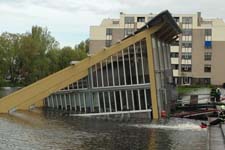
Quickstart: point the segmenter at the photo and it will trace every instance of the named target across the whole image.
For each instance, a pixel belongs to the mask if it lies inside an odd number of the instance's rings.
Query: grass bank
[[[210,88],[210,89],[214,87],[211,85],[191,85],[189,86],[177,86],[177,88],[176,89],[179,95],[187,94],[193,91],[204,88]]]

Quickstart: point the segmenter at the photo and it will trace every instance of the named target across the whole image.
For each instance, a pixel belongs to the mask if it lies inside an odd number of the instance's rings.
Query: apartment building
[[[202,17],[200,11],[195,14],[172,14],[175,20],[182,30],[182,34],[180,34],[177,41],[170,47],[171,57],[171,62],[173,70],[173,79],[175,84],[187,85],[194,84],[205,84],[222,85],[225,81],[225,24],[223,20],[215,18],[213,19],[206,19]],[[90,53],[92,54],[96,53],[105,47],[109,47],[113,44],[119,42],[120,40],[133,33],[144,25],[156,15],[154,14],[127,14],[120,12],[120,18],[116,19],[104,19],[100,25],[90,27]],[[168,36],[170,34],[168,31]]]

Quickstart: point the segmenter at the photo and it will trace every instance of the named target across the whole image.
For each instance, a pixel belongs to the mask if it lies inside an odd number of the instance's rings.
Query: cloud
[[[117,18],[119,17],[119,12],[132,13],[158,13],[163,10],[167,9],[174,13],[196,13],[197,11],[201,11],[204,17],[216,17],[223,18],[225,13],[225,8],[220,6],[225,6],[225,0],[210,1],[212,0],[191,0],[187,1],[179,0],[140,0],[142,1],[134,0],[53,0],[0,0],[0,21],[1,19],[0,28],[0,32],[8,31],[9,32],[22,33],[28,30],[30,30],[32,25],[39,25],[44,27],[48,27],[52,34],[61,44],[62,47],[68,44],[72,46],[77,43],[88,38],[89,32],[89,27],[92,25],[97,25],[101,23],[102,19],[110,17]]]

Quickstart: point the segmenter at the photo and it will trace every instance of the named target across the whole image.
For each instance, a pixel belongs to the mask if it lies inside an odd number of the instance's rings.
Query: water
[[[8,95],[13,92],[21,88],[22,87],[0,87],[0,98],[4,96]]]
[[[158,122],[152,122],[150,123],[147,117],[137,118],[122,119],[118,117],[73,117],[63,116],[61,112],[36,110],[33,112],[17,112],[11,115],[0,115],[0,149],[19,149],[23,150],[38,149],[65,149],[88,150],[102,149],[113,150],[124,150],[131,149],[129,150],[149,149],[166,150],[164,149],[179,150],[206,149],[207,137],[207,129],[200,129],[198,121],[172,118],[168,121]],[[145,114],[141,115],[145,117]]]
[[[30,113],[30,111],[16,112],[11,115],[5,114],[0,115],[0,149],[9,150],[46,150],[50,149],[59,150],[63,149],[64,150],[194,150],[202,150],[207,149],[207,130],[199,127],[200,122],[193,120],[170,118],[172,119],[156,122],[150,122],[148,117],[149,115],[144,113],[137,115],[122,115],[95,117],[72,117],[66,116],[61,112],[50,110],[42,110],[36,109]]]

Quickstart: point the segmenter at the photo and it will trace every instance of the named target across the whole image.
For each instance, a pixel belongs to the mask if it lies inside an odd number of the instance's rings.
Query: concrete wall
[[[212,74],[211,72],[212,76],[211,83],[215,85],[222,85],[225,81],[225,42],[219,41],[214,41],[212,47],[213,47],[212,60]]]
[[[90,40],[89,46],[90,52],[88,53],[93,54],[94,54],[102,50],[105,46],[105,40]]]

